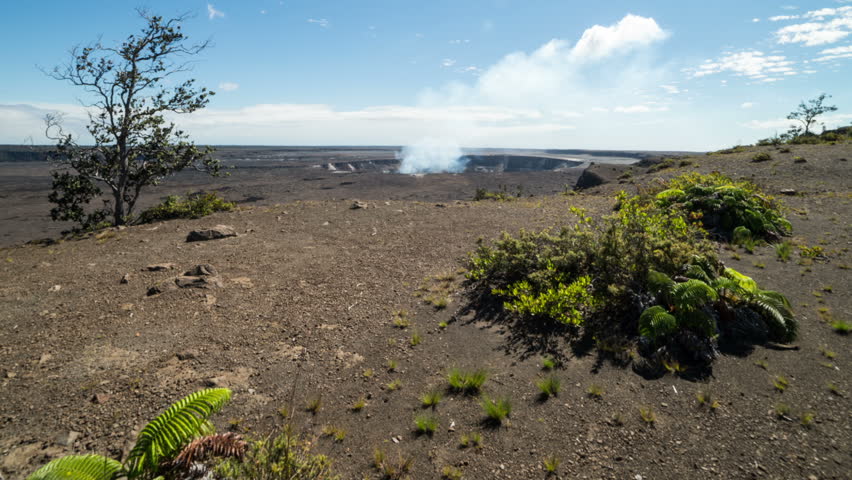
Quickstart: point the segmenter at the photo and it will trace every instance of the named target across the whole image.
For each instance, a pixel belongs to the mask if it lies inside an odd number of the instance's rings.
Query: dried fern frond
[[[216,457],[229,457],[242,459],[247,449],[247,444],[241,435],[231,432],[226,433],[216,434],[200,437],[195,439],[185,446],[172,463],[173,467],[185,469],[197,461],[201,461],[211,456]]]

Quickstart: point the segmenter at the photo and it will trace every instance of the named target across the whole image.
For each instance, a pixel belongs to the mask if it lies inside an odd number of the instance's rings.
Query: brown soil
[[[0,473],[19,479],[53,457],[74,452],[97,452],[118,457],[131,445],[140,427],[173,401],[204,386],[227,386],[235,398],[215,420],[218,428],[261,434],[282,423],[279,410],[286,406],[295,425],[331,458],[343,478],[377,478],[371,462],[375,447],[415,458],[411,478],[438,478],[444,465],[457,466],[467,478],[545,478],[541,460],[552,454],[561,460],[558,478],[792,478],[843,479],[852,471],[852,357],[848,337],[835,334],[822,317],[850,320],[850,189],[852,148],[848,146],[794,146],[789,154],[772,149],[773,161],[752,164],[750,153],[694,157],[689,164],[646,174],[647,168],[594,166],[608,182],[574,196],[541,194],[561,191],[568,179],[545,171],[495,179],[476,175],[447,175],[409,179],[359,175],[359,182],[341,186],[338,176],[320,181],[337,183],[334,197],[302,189],[303,198],[194,220],[137,226],[52,245],[3,248],[0,257]],[[767,288],[784,292],[796,308],[802,329],[794,351],[758,347],[748,356],[721,356],[710,379],[698,383],[671,375],[651,381],[591,353],[571,355],[571,349],[548,338],[519,335],[509,327],[455,314],[463,303],[458,268],[479,237],[491,239],[503,231],[544,228],[574,221],[567,206],[579,205],[600,216],[612,210],[612,193],[692,170],[718,170],[735,177],[749,177],[773,194],[792,187],[799,194],[785,198],[798,243],[823,246],[828,258],[814,262],[778,261],[771,246],[760,247],[753,255],[720,248],[720,257]],[[445,386],[448,368],[487,368],[486,394],[512,399],[510,423],[498,428],[486,426],[477,400],[447,393],[434,413],[441,424],[434,436],[415,436],[413,418],[421,412],[419,395]],[[178,289],[147,297],[147,288],[200,264],[215,265],[224,286],[212,289]],[[556,346],[566,357],[555,373],[564,386],[557,397],[541,402],[534,382],[543,377],[541,355]],[[468,202],[477,183],[521,185],[538,196],[511,202]],[[435,275],[454,277],[448,309],[438,310],[424,302],[418,289],[435,285]],[[185,243],[188,231],[219,224],[232,225],[240,236],[206,242]],[[459,448],[461,434],[481,432],[482,448]],[[721,405],[714,411],[697,404],[696,392],[709,392]],[[408,310],[412,325],[402,330],[393,326],[393,311]],[[320,434],[326,424],[348,432],[340,444]],[[248,196],[279,179],[265,178],[237,193]],[[323,404],[316,416],[304,411],[307,401],[320,396]],[[782,402],[792,409],[789,419],[777,419],[772,408]],[[142,271],[149,263],[176,263],[172,271]],[[772,387],[774,377],[785,376],[791,385],[781,394]],[[651,408],[657,419],[652,425],[641,421],[639,408]],[[57,438],[73,430],[82,434],[67,447]],[[585,391],[593,384],[603,388],[602,399],[590,398]],[[363,396],[368,405],[358,414],[348,408]],[[353,196],[367,201],[367,209],[350,209]],[[803,426],[799,418],[808,411],[815,415],[813,425]],[[385,385],[398,378],[402,388],[391,392]],[[418,346],[409,342],[416,331],[423,339]],[[395,373],[385,367],[390,359],[399,363]],[[793,163],[793,155],[802,155],[808,163]],[[841,395],[830,393],[828,383],[836,384]],[[837,352],[831,360],[820,351]]]

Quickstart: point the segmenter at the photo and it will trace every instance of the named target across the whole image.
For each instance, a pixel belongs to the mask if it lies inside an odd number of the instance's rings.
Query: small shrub
[[[602,387],[596,384],[592,384],[586,390],[588,395],[593,398],[600,399],[604,396],[604,391]]]
[[[812,412],[803,412],[801,416],[801,422],[800,420],[801,425],[807,428],[810,428],[813,423],[815,418],[815,414]]]
[[[473,447],[475,448],[481,446],[482,442],[482,438],[480,433],[476,432],[473,432],[469,434],[463,434],[460,439],[460,447],[463,448]]]
[[[322,436],[332,437],[336,443],[342,443],[346,436],[346,431],[338,427],[331,425],[326,425],[322,430]]]
[[[216,465],[214,478],[226,478],[236,480],[273,479],[312,480],[332,480],[339,478],[332,472],[330,459],[324,455],[311,453],[312,444],[296,435],[288,427],[281,433],[250,442],[245,455],[240,459],[231,459]]]
[[[842,396],[837,385],[831,382],[827,382],[827,388],[831,394],[838,396]]]
[[[315,415],[321,410],[322,406],[322,398],[320,395],[309,400],[308,401],[305,407],[305,410],[313,415]]]
[[[472,371],[464,371],[457,368],[452,368],[447,377],[450,388],[450,390],[459,393],[463,393],[467,395],[479,395],[482,386],[488,378],[487,370],[479,369]]]
[[[387,370],[390,372],[394,372],[397,370],[398,366],[398,362],[394,360],[390,359],[392,360],[388,360],[387,365]]]
[[[765,152],[760,152],[753,155],[753,156],[751,160],[753,162],[763,162],[772,160],[772,156],[769,153]]]
[[[364,397],[360,397],[356,402],[355,401],[349,409],[353,412],[360,412],[367,404],[366,400]]]
[[[768,370],[768,362],[767,362],[764,360],[758,360],[754,362],[755,365],[765,370]]]
[[[841,320],[836,320],[830,324],[836,333],[843,335],[848,335],[852,329],[852,323]]]
[[[395,379],[386,385],[387,390],[392,392],[398,390],[402,387],[402,381],[399,379]]]
[[[418,415],[414,421],[417,433],[422,435],[423,434],[431,436],[434,434],[437,429],[438,425],[438,420],[434,416],[428,415]]]
[[[833,351],[824,346],[820,346],[819,349],[820,353],[825,357],[829,359],[834,359],[836,356],[836,352]]]
[[[773,385],[776,390],[783,393],[789,386],[789,380],[782,376],[776,376],[773,381]]]
[[[227,202],[214,193],[204,193],[200,194],[187,195],[186,198],[178,196],[169,196],[160,204],[143,211],[139,217],[139,223],[149,223],[174,219],[197,219],[221,211],[230,211],[237,207],[235,203]]]
[[[422,341],[422,336],[418,333],[420,332],[414,332],[410,338],[409,342],[412,347],[419,345]]]
[[[424,408],[435,408],[439,404],[443,397],[442,393],[437,390],[433,390],[426,393],[421,396],[421,403]]]
[[[495,401],[486,397],[482,399],[480,403],[489,422],[499,425],[511,414],[511,402],[506,398],[502,398]]]
[[[372,378],[374,374],[374,373],[373,369],[369,368],[367,368],[362,372],[362,376],[367,379]]]
[[[401,311],[394,312],[393,319],[393,325],[397,328],[404,329],[410,326],[410,321],[408,318],[408,312],[404,310],[399,310]]]
[[[542,462],[545,472],[549,475],[555,474],[561,462],[556,456],[552,455],[546,457]]]
[[[443,466],[442,471],[441,478],[445,480],[461,480],[463,476],[462,471],[452,466]]]
[[[546,399],[552,396],[557,396],[561,388],[561,383],[555,376],[551,376],[537,382],[537,387],[539,388],[540,392],[542,398]]]
[[[789,261],[790,257],[792,253],[792,244],[788,241],[784,241],[773,245],[774,249],[779,260],[785,262]]]
[[[789,419],[789,415],[791,414],[792,410],[790,406],[784,403],[779,402],[774,405],[773,409],[775,414],[777,418],[782,419]]]
[[[438,327],[443,330],[444,328],[445,330],[448,326],[448,322],[444,321],[442,321],[438,323]]]
[[[543,370],[549,371],[553,370],[556,366],[556,360],[551,357],[544,357],[541,362],[541,366]]]
[[[641,420],[647,424],[652,425],[656,422],[656,415],[651,407],[640,407],[639,410]]]
[[[407,477],[411,471],[413,464],[413,458],[403,456],[399,454],[396,460],[392,460],[388,459],[386,454],[381,449],[375,449],[373,457],[373,462],[374,466],[384,480],[401,480]]]

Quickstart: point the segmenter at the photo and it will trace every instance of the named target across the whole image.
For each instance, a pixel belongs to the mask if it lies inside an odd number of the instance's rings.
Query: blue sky
[[[801,101],[827,91],[840,110],[826,118],[827,127],[852,123],[852,1],[764,2],[605,1],[530,0],[332,1],[309,0],[179,1],[151,0],[140,5],[166,17],[193,12],[183,29],[194,40],[212,39],[213,47],[200,54],[191,76],[218,93],[206,110],[174,119],[199,142],[219,144],[314,145],[405,145],[436,137],[464,146],[707,150],[747,142],[787,130],[786,115]],[[0,24],[2,75],[0,82],[0,143],[45,143],[42,120],[45,112],[65,112],[67,128],[83,136],[86,112],[78,103],[87,99],[80,90],[47,77],[38,69],[66,62],[69,48],[101,38],[104,43],[116,42],[143,26],[131,1],[7,1]]]

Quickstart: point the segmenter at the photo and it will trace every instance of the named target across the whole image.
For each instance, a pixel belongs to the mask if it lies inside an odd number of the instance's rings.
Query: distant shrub
[[[477,188],[472,201],[494,200],[495,201],[512,201],[521,198],[523,195],[523,186],[518,185],[515,192],[511,192],[508,186],[504,185],[500,185],[497,191],[491,191],[485,188]]]
[[[169,196],[161,203],[142,212],[139,217],[139,223],[150,223],[160,221],[176,219],[196,219],[222,211],[230,211],[237,207],[235,203],[225,201],[215,193],[204,193],[200,194],[188,195],[186,198],[174,195]]]
[[[730,240],[734,238],[735,230],[742,236],[746,231],[756,239],[776,239],[792,232],[792,226],[782,215],[780,202],[763,192],[754,184],[744,181],[736,182],[726,176],[716,173],[705,175],[690,173],[672,179],[665,185],[666,189],[658,193],[655,198],[658,207],[666,209],[679,209],[684,216],[711,232]]]
[[[753,156],[751,160],[753,162],[763,162],[772,160],[772,158],[770,154],[766,152],[760,152],[753,155]]]

